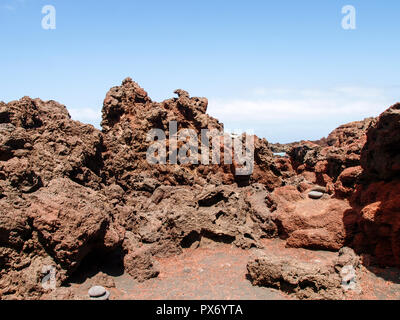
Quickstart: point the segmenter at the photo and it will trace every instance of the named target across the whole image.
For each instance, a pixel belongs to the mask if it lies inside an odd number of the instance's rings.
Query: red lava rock
[[[304,175],[304,172],[313,172],[316,176],[316,183],[324,185],[328,187],[333,191],[333,185],[336,181],[343,170],[350,167],[355,167],[360,165],[360,158],[362,149],[366,141],[366,133],[370,125],[374,122],[374,118],[368,118],[361,121],[353,122],[343,125],[332,131],[327,138],[312,142],[291,143],[288,152],[290,156],[293,166],[298,173]]]
[[[341,281],[340,272],[343,267],[350,266],[359,271],[359,260],[352,249],[344,247],[338,253],[328,252],[307,252],[303,249],[292,250],[279,250],[279,244],[273,243],[269,243],[266,250],[258,250],[249,261],[247,265],[248,276],[254,285],[278,288],[283,291],[296,296],[301,299],[311,299],[315,300],[324,299],[345,299],[344,291],[341,286]]]
[[[354,191],[355,187],[356,184],[363,171],[361,166],[357,166],[355,167],[345,168],[339,176],[335,184],[335,191],[337,195],[343,197],[347,197],[351,196]]]
[[[373,122],[367,133],[367,141],[363,148],[361,156],[361,164],[363,171],[361,179],[355,188],[355,192],[352,196],[352,206],[357,209],[358,217],[355,227],[357,233],[354,239],[354,247],[360,252],[373,254],[376,262],[386,266],[400,266],[400,219],[398,214],[400,207],[400,178],[399,174],[400,156],[398,151],[400,126],[400,103],[389,108],[379,116],[377,120]]]
[[[351,211],[351,207],[348,202],[337,199],[323,198],[316,200],[307,198],[298,191],[291,188],[283,187],[291,191],[291,195],[288,193],[283,196],[281,194],[282,188],[276,189],[272,196],[277,205],[277,209],[274,213],[274,221],[279,225],[279,232],[282,237],[287,239],[287,245],[293,247],[301,247],[313,249],[338,250],[346,243],[346,230],[344,217]]]
[[[51,252],[51,255],[59,265],[70,266],[69,271],[73,271],[73,266],[83,258],[86,253],[101,245],[104,240],[105,234],[112,226],[112,212],[110,208],[107,208],[107,198],[98,194],[92,190],[79,185],[68,179],[63,178],[52,180],[47,187],[40,190],[32,195],[32,203],[29,209],[28,216],[34,229],[44,245],[47,252]],[[113,243],[108,243],[109,248],[115,247],[122,242],[124,234],[118,234]],[[71,194],[75,195],[71,198]]]
[[[146,160],[146,152],[151,142],[147,140],[147,133],[154,128],[165,130],[167,139],[170,135],[170,121],[177,121],[177,131],[184,129],[194,129],[198,134],[198,140],[201,141],[200,134],[201,129],[205,129],[223,131],[223,125],[217,120],[206,114],[208,103],[207,98],[190,97],[186,91],[179,89],[175,91],[179,98],[168,99],[160,103],[152,101],[138,84],[128,77],[123,82],[121,86],[112,88],[108,93],[104,101],[102,126],[104,134],[105,151],[103,155],[105,169],[104,173],[109,180],[129,190],[148,191],[153,192],[156,186],[154,182],[172,185],[192,185],[198,183],[202,184],[220,182],[224,184],[258,182],[266,184],[267,188],[271,189],[281,184],[281,178],[273,173],[276,167],[268,142],[264,139],[254,137],[255,151],[255,167],[253,173],[250,177],[241,177],[236,175],[237,164],[227,165],[223,164],[224,144],[220,144],[221,154],[221,165],[209,165],[205,171],[204,166],[184,165],[151,165]],[[175,150],[171,147],[169,154]],[[170,148],[168,140],[166,146]]]
[[[55,294],[41,285],[44,267],[55,267],[57,287],[69,280],[94,257],[118,252],[124,270],[133,278],[143,282],[161,273],[157,260],[177,255],[188,249],[215,248],[222,243],[248,250],[265,246],[264,239],[279,237],[285,240],[283,250],[319,249],[336,251],[349,244],[359,253],[370,255],[369,263],[400,267],[400,199],[400,158],[399,154],[400,104],[394,105],[375,119],[371,118],[341,126],[319,141],[304,141],[285,145],[269,144],[267,140],[252,136],[255,148],[253,174],[246,176],[237,175],[240,165],[235,161],[231,164],[212,164],[162,164],[152,165],[146,161],[146,152],[150,144],[146,134],[152,129],[162,129],[169,135],[171,121],[177,121],[178,129],[193,129],[199,137],[201,128],[223,130],[223,124],[206,114],[208,103],[206,98],[192,97],[182,89],[175,90],[178,97],[155,103],[137,83],[128,78],[119,86],[111,88],[104,100],[102,115],[102,131],[71,119],[66,107],[54,101],[44,101],[27,97],[7,103],[0,102],[0,299],[28,299],[73,297],[73,292],[65,291]],[[325,194],[319,199],[309,199],[306,194],[317,187]],[[227,147],[221,138],[216,144],[223,154]],[[286,157],[274,157],[273,152],[287,152]],[[176,149],[167,140],[168,154]]]
[[[361,163],[366,175],[371,178],[382,180],[389,180],[398,179],[400,175],[400,156],[398,151],[398,147],[400,142],[399,132],[400,128],[400,103],[399,103],[392,106],[380,115],[376,121],[367,132],[367,140],[362,152],[362,156]]]
[[[398,215],[400,204],[400,181],[395,181],[389,182],[374,182],[367,186],[359,185],[353,199],[354,205],[359,209],[358,214],[357,225],[359,226],[357,236],[354,240],[354,246],[360,252],[373,253],[377,263],[390,266],[400,266],[399,256],[400,250],[400,239],[398,235],[400,231],[400,222]]]
[[[7,104],[0,103],[0,219],[1,223],[0,230],[0,295],[2,299],[39,298],[45,291],[41,285],[41,271],[44,266],[52,266],[57,269],[57,284],[66,279],[90,250],[104,243],[104,234],[111,225],[111,207],[108,207],[106,197],[101,194],[102,180],[100,176],[102,139],[101,133],[92,126],[72,121],[65,107],[53,101],[44,101],[25,97],[18,101],[13,101]]]

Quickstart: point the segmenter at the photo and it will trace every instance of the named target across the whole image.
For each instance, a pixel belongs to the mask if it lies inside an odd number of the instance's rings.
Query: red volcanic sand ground
[[[296,299],[272,288],[259,287],[253,286],[246,278],[247,271],[246,266],[252,252],[239,249],[230,245],[219,244],[209,248],[187,249],[181,255],[168,258],[157,259],[160,265],[160,275],[156,278],[140,283],[131,278],[128,274],[113,277],[115,288],[108,289],[111,293],[110,299],[132,299],[136,300],[159,299],[174,300],[178,299],[209,300],[217,299],[238,300],[244,299],[255,300],[273,300]],[[392,268],[381,268],[371,267],[367,268],[363,266],[358,275],[362,290],[362,294],[348,294],[348,299],[400,299],[400,270]],[[305,261],[320,260],[335,254],[327,251],[314,251],[302,249],[285,248],[284,240],[264,240],[265,252],[288,255],[292,258]],[[88,299],[87,292],[90,287],[95,284],[92,279],[88,278],[82,283],[72,283],[71,287],[76,299]]]
[[[121,282],[121,289],[126,292],[120,298],[125,299],[238,299],[284,299],[284,297],[280,292],[276,290],[254,287],[251,284],[246,278],[246,265],[249,253],[229,246],[223,246],[212,249],[203,248],[197,249],[186,249],[182,255],[176,257],[165,259],[160,259],[161,271],[158,279],[153,279],[141,284],[137,284],[131,287],[129,282],[124,279],[120,282],[116,281],[117,286]]]

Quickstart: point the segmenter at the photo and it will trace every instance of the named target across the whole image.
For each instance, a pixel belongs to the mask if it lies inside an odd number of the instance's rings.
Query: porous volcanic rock
[[[5,180],[10,180],[10,184],[7,186],[10,191],[26,193],[33,192],[53,179],[59,177],[67,177],[80,184],[96,189],[100,188],[101,180],[99,176],[102,163],[101,153],[102,141],[101,132],[90,125],[86,125],[76,121],[72,121],[65,106],[59,104],[53,101],[44,102],[39,99],[32,99],[25,97],[18,101],[13,101],[0,107],[0,114],[2,114],[0,125],[0,147],[1,161],[0,170]]]
[[[273,212],[274,222],[279,226],[279,236],[287,241],[287,246],[315,249],[336,250],[351,242],[357,230],[357,209],[350,200],[360,182],[364,170],[360,165],[361,152],[366,141],[369,128],[377,121],[373,118],[368,118],[361,121],[352,122],[341,126],[331,132],[327,138],[319,141],[304,141],[297,143],[289,144],[286,150],[290,157],[289,161],[296,174],[290,174],[284,181],[286,186],[275,188],[270,196],[271,202],[270,208]],[[320,199],[309,199],[307,195],[311,190],[325,193]]]
[[[348,248],[344,248],[338,253],[330,253],[326,252],[312,254],[311,257],[302,257],[301,254],[292,255],[282,252],[267,252],[258,250],[247,264],[248,276],[253,285],[272,287],[277,288],[290,294],[294,294],[298,298],[303,299],[322,300],[320,299],[340,300],[344,298],[344,292],[341,286],[342,282],[340,275],[340,270],[345,266],[350,266],[357,269],[359,262],[354,252]]]
[[[56,280],[58,286],[77,268],[86,254],[95,248],[107,248],[111,250],[123,240],[123,230],[114,231],[112,207],[108,205],[107,197],[102,192],[104,188],[100,171],[102,164],[101,150],[102,146],[102,134],[92,126],[71,120],[65,107],[53,101],[45,101],[25,97],[20,100],[7,103],[0,103],[0,222],[0,295],[2,299],[13,298],[37,298],[47,290],[41,285],[43,267],[52,266],[56,269]]]
[[[360,158],[362,149],[366,141],[366,132],[376,119],[367,117],[366,119],[349,123],[341,126],[331,132],[326,139],[318,141],[294,144],[288,152],[293,166],[298,174],[308,177],[315,175],[315,182],[321,185],[326,186],[331,193],[335,192],[335,183],[342,172],[347,168],[360,166]],[[341,197],[349,194],[340,189],[338,193]],[[339,184],[338,189],[342,188]]]
[[[255,155],[255,167],[251,176],[237,176],[235,161],[231,165],[223,163],[225,145],[222,141],[220,146],[221,154],[221,164],[203,165],[184,164],[168,165],[161,164],[157,165],[150,164],[146,160],[146,152],[152,141],[147,141],[147,134],[153,129],[162,129],[166,134],[167,160],[177,148],[169,145],[169,138],[173,135],[170,131],[170,122],[176,121],[178,131],[185,129],[194,129],[198,136],[198,141],[201,141],[200,133],[202,129],[223,131],[223,125],[217,120],[206,114],[208,103],[207,98],[190,97],[187,91],[179,89],[175,91],[178,97],[159,102],[153,102],[148,96],[147,92],[131,79],[127,78],[123,81],[121,86],[114,87],[108,92],[104,101],[102,127],[103,127],[105,148],[103,155],[106,179],[110,182],[119,184],[124,190],[154,191],[158,183],[166,185],[187,185],[213,183],[231,184],[235,182],[242,183],[258,182],[266,184],[270,190],[282,184],[279,171],[276,167],[268,142],[264,139],[254,137]]]
[[[360,183],[356,185],[356,190],[352,197],[352,205],[358,213],[358,219],[353,228],[355,233],[353,246],[360,252],[372,253],[377,263],[386,266],[400,266],[400,179],[399,175],[400,165],[400,151],[399,147],[400,137],[400,104],[395,104],[382,113],[367,132],[367,141],[362,151],[361,162],[363,171]]]
[[[150,164],[146,159],[146,153],[152,141],[148,140],[148,133],[153,129],[164,129],[168,156],[184,145],[182,140],[175,147],[169,144],[170,123],[176,120],[177,130],[192,129],[200,142],[201,129],[223,131],[223,124],[206,114],[208,102],[206,98],[190,97],[189,93],[180,89],[176,90],[177,97],[155,103],[137,83],[128,78],[107,93],[103,104],[102,131],[73,120],[64,106],[54,101],[44,101],[27,97],[7,103],[0,102],[0,299],[28,299],[72,297],[73,293],[67,290],[53,292],[41,283],[50,267],[55,267],[57,286],[67,281],[86,264],[90,264],[89,256],[118,255],[126,272],[141,282],[158,275],[157,257],[180,254],[184,248],[210,247],[222,243],[235,245],[244,249],[263,248],[263,238],[282,237],[288,250],[319,249],[337,251],[349,243],[360,252],[374,253],[379,263],[386,265],[400,265],[399,178],[400,167],[399,150],[400,106],[395,104],[378,118],[355,122],[337,128],[325,139],[288,145],[270,145],[267,140],[252,136],[254,143],[254,167],[251,175],[239,176],[239,163],[223,164],[224,156],[233,156],[222,138],[216,144],[221,153],[221,164]],[[303,264],[293,272],[314,283],[305,297],[312,297],[315,288],[323,288],[323,298],[335,297],[331,280],[336,284],[338,268],[321,268]],[[271,278],[270,283],[287,282],[295,292],[300,284],[286,275]],[[310,199],[306,196],[312,189],[324,193],[320,199]],[[288,151],[288,157],[274,157],[271,149]],[[279,258],[273,258],[273,266],[281,271],[285,262]],[[328,279],[314,279],[312,274],[321,271]],[[264,271],[267,261],[263,258],[257,262]]]
[[[179,129],[190,128],[199,133],[201,129],[223,130],[222,124],[206,114],[208,99],[191,97],[184,89],[175,91],[178,97],[158,103],[152,101],[144,90],[129,78],[124,80],[121,86],[112,88],[105,97],[103,111],[103,132],[72,119],[64,106],[56,102],[25,97],[20,100],[0,104],[0,295],[2,299],[52,297],[57,296],[41,286],[43,266],[53,266],[56,270],[57,286],[67,281],[79,268],[85,258],[92,253],[104,255],[115,250],[122,250],[125,269],[135,278],[141,281],[158,275],[154,256],[180,253],[183,248],[190,245],[209,246],[220,242],[231,243],[243,248],[260,247],[259,238],[277,235],[276,225],[272,221],[267,202],[269,191],[282,183],[283,176],[274,160],[267,141],[254,136],[256,165],[253,175],[241,178],[236,175],[236,165],[151,165],[146,160],[146,151],[150,141],[146,140],[148,131],[155,128],[168,130],[169,122],[175,120]],[[223,155],[224,147],[223,142],[220,146]]]
[[[242,248],[261,247],[259,240],[264,237],[272,237],[277,234],[276,226],[272,221],[271,214],[266,201],[268,194],[264,186],[257,185],[241,188],[229,185],[211,186],[204,188],[196,186],[160,186],[149,198],[144,196],[134,199],[141,207],[123,217],[126,222],[125,229],[137,234],[137,240],[129,242],[145,244],[140,252],[149,252],[153,255],[160,256],[180,253],[183,248],[215,245],[219,243],[231,243]],[[123,242],[127,251],[139,246]],[[137,254],[134,249],[133,254]]]
[[[112,249],[122,243],[124,235],[121,229],[117,225],[113,231],[113,212],[107,204],[107,198],[93,190],[82,186],[66,178],[59,178],[51,181],[48,186],[34,193],[29,200],[31,204],[27,211],[29,221],[34,230],[38,231],[38,236],[45,249],[62,268],[73,272],[76,264],[80,261],[90,252],[102,246]]]
[[[376,122],[367,132],[367,141],[362,151],[362,156],[361,163],[364,170],[370,179],[379,180],[391,181],[395,179],[400,179],[400,103],[398,103],[389,108],[379,116]]]
[[[307,191],[301,192],[293,186],[288,185],[280,188],[276,188],[269,198],[273,204],[273,221],[277,224],[279,231],[279,236],[287,241],[287,246],[292,247],[300,247],[312,249],[334,250],[338,250],[348,242],[346,230],[346,226],[353,223],[356,218],[355,213],[347,200],[336,199],[326,194],[318,200],[309,198]]]

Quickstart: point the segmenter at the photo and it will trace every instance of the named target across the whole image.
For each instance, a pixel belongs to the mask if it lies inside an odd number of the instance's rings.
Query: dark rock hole
[[[190,248],[194,243],[199,242],[200,242],[203,237],[213,241],[216,242],[221,243],[230,244],[235,240],[235,236],[216,234],[210,231],[206,230],[202,230],[200,233],[196,231],[192,231],[181,240],[180,244],[182,248]]]
[[[123,261],[124,255],[122,248],[118,248],[110,252],[104,252],[104,250],[94,250],[87,255],[81,262],[79,266],[71,275],[66,282],[67,285],[71,283],[75,283],[82,284],[88,279],[93,277],[100,272],[112,277],[121,276],[124,272],[124,265]]]

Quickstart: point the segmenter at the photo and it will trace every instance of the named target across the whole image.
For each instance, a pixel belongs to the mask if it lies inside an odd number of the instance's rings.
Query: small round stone
[[[312,187],[311,191],[315,191],[325,193],[327,193],[327,191],[326,187],[318,186],[313,188]]]
[[[308,193],[308,196],[312,199],[320,199],[323,195],[323,193],[321,192],[316,191],[312,191]]]
[[[94,286],[89,289],[88,293],[90,297],[100,297],[104,295],[107,291],[104,287],[100,286]]]
[[[91,297],[91,300],[108,300],[110,296],[110,292],[106,290],[104,294],[104,295],[97,297]]]

